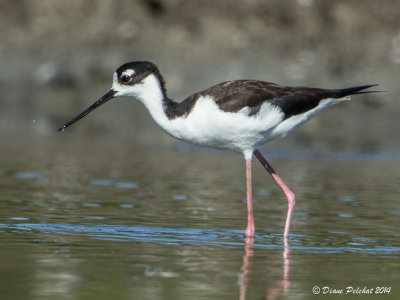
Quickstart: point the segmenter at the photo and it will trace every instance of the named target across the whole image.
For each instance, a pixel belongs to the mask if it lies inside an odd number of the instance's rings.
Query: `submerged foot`
[[[244,234],[245,237],[254,237],[255,233],[255,229],[254,226],[248,226],[245,231]]]

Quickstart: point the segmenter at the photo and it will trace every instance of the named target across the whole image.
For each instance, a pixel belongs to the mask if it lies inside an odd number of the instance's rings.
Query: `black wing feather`
[[[375,85],[365,85],[342,89],[333,89],[335,90],[301,87],[286,87],[271,83],[262,81],[244,80],[225,82],[209,88],[196,94],[196,96],[204,96],[208,95],[213,97],[220,109],[227,112],[236,112],[246,107],[252,108],[252,114],[256,113],[264,102],[268,102],[280,108],[284,114],[286,119],[294,115],[300,114],[316,107],[321,100],[329,98],[341,98],[349,95],[369,92],[359,92]]]
[[[376,85],[364,85],[341,89],[324,89],[304,87],[287,87],[264,81],[248,80],[236,80],[218,84],[202,91],[196,93],[179,103],[174,102],[168,99],[166,112],[169,118],[174,118],[185,114],[189,114],[200,96],[211,96],[220,109],[226,112],[236,112],[246,107],[251,109],[250,115],[256,114],[263,103],[268,102],[280,108],[284,114],[286,119],[294,115],[300,114],[316,107],[321,100],[329,98],[340,98],[355,94],[368,93],[368,91],[360,91]]]

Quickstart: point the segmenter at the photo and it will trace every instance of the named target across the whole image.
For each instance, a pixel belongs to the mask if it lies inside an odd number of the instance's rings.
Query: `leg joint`
[[[286,194],[288,205],[290,207],[294,207],[295,205],[295,195],[292,191],[288,190],[285,194]]]

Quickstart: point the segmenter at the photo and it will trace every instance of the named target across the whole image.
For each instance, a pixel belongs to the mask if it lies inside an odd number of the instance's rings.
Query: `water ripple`
[[[16,231],[36,230],[45,235],[52,234],[78,236],[82,236],[94,239],[108,241],[123,241],[127,242],[131,241],[169,245],[196,245],[200,246],[235,247],[243,247],[243,232],[239,230],[207,229],[153,227],[137,226],[97,225],[96,226],[83,224],[78,225],[68,224],[43,224],[18,223],[16,224],[0,224],[0,228],[4,230],[9,229]],[[350,237],[345,234],[335,233],[329,237],[330,241],[318,242],[313,240],[311,236],[299,235],[292,235],[290,239],[290,249],[295,251],[320,254],[349,252],[354,253],[374,254],[377,255],[400,254],[400,247],[390,245],[380,246],[378,242],[372,239],[359,237]],[[282,238],[281,234],[260,234],[255,236],[255,242],[252,247],[256,249],[278,249],[283,247]]]

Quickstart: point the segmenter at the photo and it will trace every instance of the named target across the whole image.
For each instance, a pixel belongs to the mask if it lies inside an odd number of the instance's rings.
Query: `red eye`
[[[132,77],[128,75],[122,75],[121,77],[121,81],[125,83],[131,82],[130,81]]]

